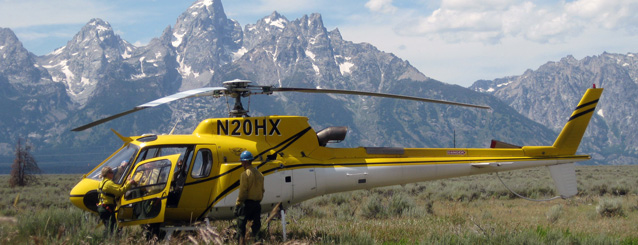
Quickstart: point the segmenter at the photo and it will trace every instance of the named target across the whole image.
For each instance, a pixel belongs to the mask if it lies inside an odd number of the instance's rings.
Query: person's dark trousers
[[[246,225],[249,220],[252,220],[253,222],[251,227],[253,235],[257,238],[259,238],[259,233],[261,226],[261,222],[260,218],[261,212],[261,206],[259,202],[251,200],[246,200],[244,203],[243,208],[240,208],[237,219],[238,228],[237,229],[237,233],[238,239],[245,237],[246,229]]]
[[[112,234],[117,224],[116,221],[115,212],[114,214],[115,205],[98,205],[98,213],[101,219],[105,226],[104,235],[105,237]]]

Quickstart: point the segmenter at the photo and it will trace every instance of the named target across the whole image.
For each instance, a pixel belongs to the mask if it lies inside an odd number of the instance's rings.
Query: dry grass
[[[591,203],[583,198],[577,198],[573,200],[558,200],[542,203],[537,203],[519,199],[507,200],[492,199],[473,202],[463,202],[442,200],[433,202],[434,214],[412,217],[408,214],[398,217],[375,219],[369,219],[362,217],[356,217],[351,220],[343,220],[336,216],[328,215],[322,218],[310,217],[293,217],[295,208],[291,209],[291,223],[287,228],[294,239],[309,240],[316,242],[340,242],[339,238],[355,238],[375,242],[399,242],[415,243],[426,242],[450,236],[467,237],[472,237],[476,239],[502,239],[509,236],[522,236],[526,238],[535,239],[534,234],[529,237],[529,233],[535,233],[538,229],[554,231],[576,235],[581,238],[603,238],[611,242],[634,239],[638,239],[638,212],[630,212],[626,217],[610,218],[597,215],[595,203]],[[546,214],[551,208],[559,203],[562,207],[562,215],[553,222],[547,219]],[[626,203],[634,203],[638,201],[636,196],[624,198]]]

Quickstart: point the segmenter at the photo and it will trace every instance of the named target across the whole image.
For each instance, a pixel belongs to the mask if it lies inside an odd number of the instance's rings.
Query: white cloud
[[[635,29],[638,22],[638,16],[635,14],[638,9],[638,1],[634,0],[619,0],[615,1],[601,0],[580,0],[568,3],[565,6],[566,13],[584,21],[589,21],[607,29],[626,28]]]
[[[578,59],[588,56],[598,55],[604,52],[619,53],[636,52],[636,45],[638,38],[632,34],[607,29],[595,28],[589,28],[580,33],[577,38],[572,38],[562,42],[540,42],[532,40],[522,35],[503,37],[498,44],[494,45],[477,42],[451,42],[439,38],[435,39],[415,35],[409,36],[398,35],[393,31],[394,25],[390,23],[372,26],[360,22],[359,25],[345,26],[339,26],[344,39],[355,42],[369,42],[380,50],[393,53],[400,58],[408,61],[426,76],[445,82],[467,86],[480,79],[489,79],[522,74],[528,69],[535,69],[549,61],[557,61],[568,55],[572,55]]]
[[[522,37],[529,40],[542,43],[551,42],[562,42],[566,38],[577,35],[588,28],[600,27],[606,29],[623,29],[630,31],[637,29],[638,23],[638,15],[632,14],[638,12],[638,0],[580,0],[571,2],[545,3],[536,4],[530,1],[508,0],[486,0],[482,1],[468,0],[443,0],[437,9],[425,15],[412,11],[404,10],[399,17],[405,20],[395,28],[400,35],[419,35],[437,38],[452,42],[469,42],[497,43],[507,37]],[[411,13],[412,17],[405,17],[405,13]]]
[[[449,9],[466,10],[474,10],[472,11],[481,10],[504,10],[507,6],[515,4],[521,2],[520,0],[478,0],[441,0],[441,8]]]
[[[393,13],[397,10],[397,7],[393,6],[392,3],[393,0],[369,0],[365,5],[366,8],[373,12],[384,13],[384,14]]]

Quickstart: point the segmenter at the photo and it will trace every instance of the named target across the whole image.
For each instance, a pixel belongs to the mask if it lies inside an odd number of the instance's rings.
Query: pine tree
[[[23,146],[22,139],[18,139],[15,152],[15,158],[12,167],[11,175],[9,181],[10,187],[20,186],[24,186],[38,181],[36,174],[40,174],[42,172],[38,166],[36,161],[33,157],[30,152],[31,146],[26,140]]]

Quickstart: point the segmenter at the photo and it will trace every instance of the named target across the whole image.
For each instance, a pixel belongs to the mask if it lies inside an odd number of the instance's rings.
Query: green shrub
[[[345,203],[348,203],[351,199],[352,193],[337,193],[330,195],[329,201],[334,204],[337,205],[341,205]]]
[[[401,216],[404,211],[413,207],[414,206],[414,202],[410,197],[406,195],[401,193],[402,194],[395,194],[391,199],[389,203],[388,210],[391,215],[396,216]]]
[[[303,202],[294,206],[289,210],[298,216],[306,216],[316,218],[322,218],[326,216],[326,215],[325,211],[313,203],[314,202],[308,201],[310,202]]]
[[[425,210],[427,214],[434,215],[433,202],[432,200],[427,200],[427,201],[424,206],[424,210]]]
[[[609,192],[609,189],[606,183],[602,183],[604,184],[598,184],[593,186],[591,189],[594,194],[599,194],[597,195],[602,196]]]
[[[622,196],[626,195],[630,193],[630,188],[629,183],[625,182],[627,181],[621,180],[623,181],[619,181],[610,188],[610,193],[613,195],[618,196]]]
[[[624,213],[622,205],[622,200],[620,199],[613,199],[601,198],[597,207],[596,208],[597,213],[603,217],[607,217],[624,216]]]
[[[363,206],[361,211],[361,215],[366,218],[384,218],[388,216],[387,208],[384,205],[382,200],[379,195],[374,195],[368,199],[367,203]]]
[[[562,213],[562,205],[558,205],[560,204],[556,205],[555,205],[550,208],[546,215],[547,218],[550,223],[555,223],[560,217]]]
[[[340,205],[333,210],[334,214],[334,216],[338,219],[336,220],[347,221],[352,221],[356,218],[355,214],[359,206],[357,205]]]

